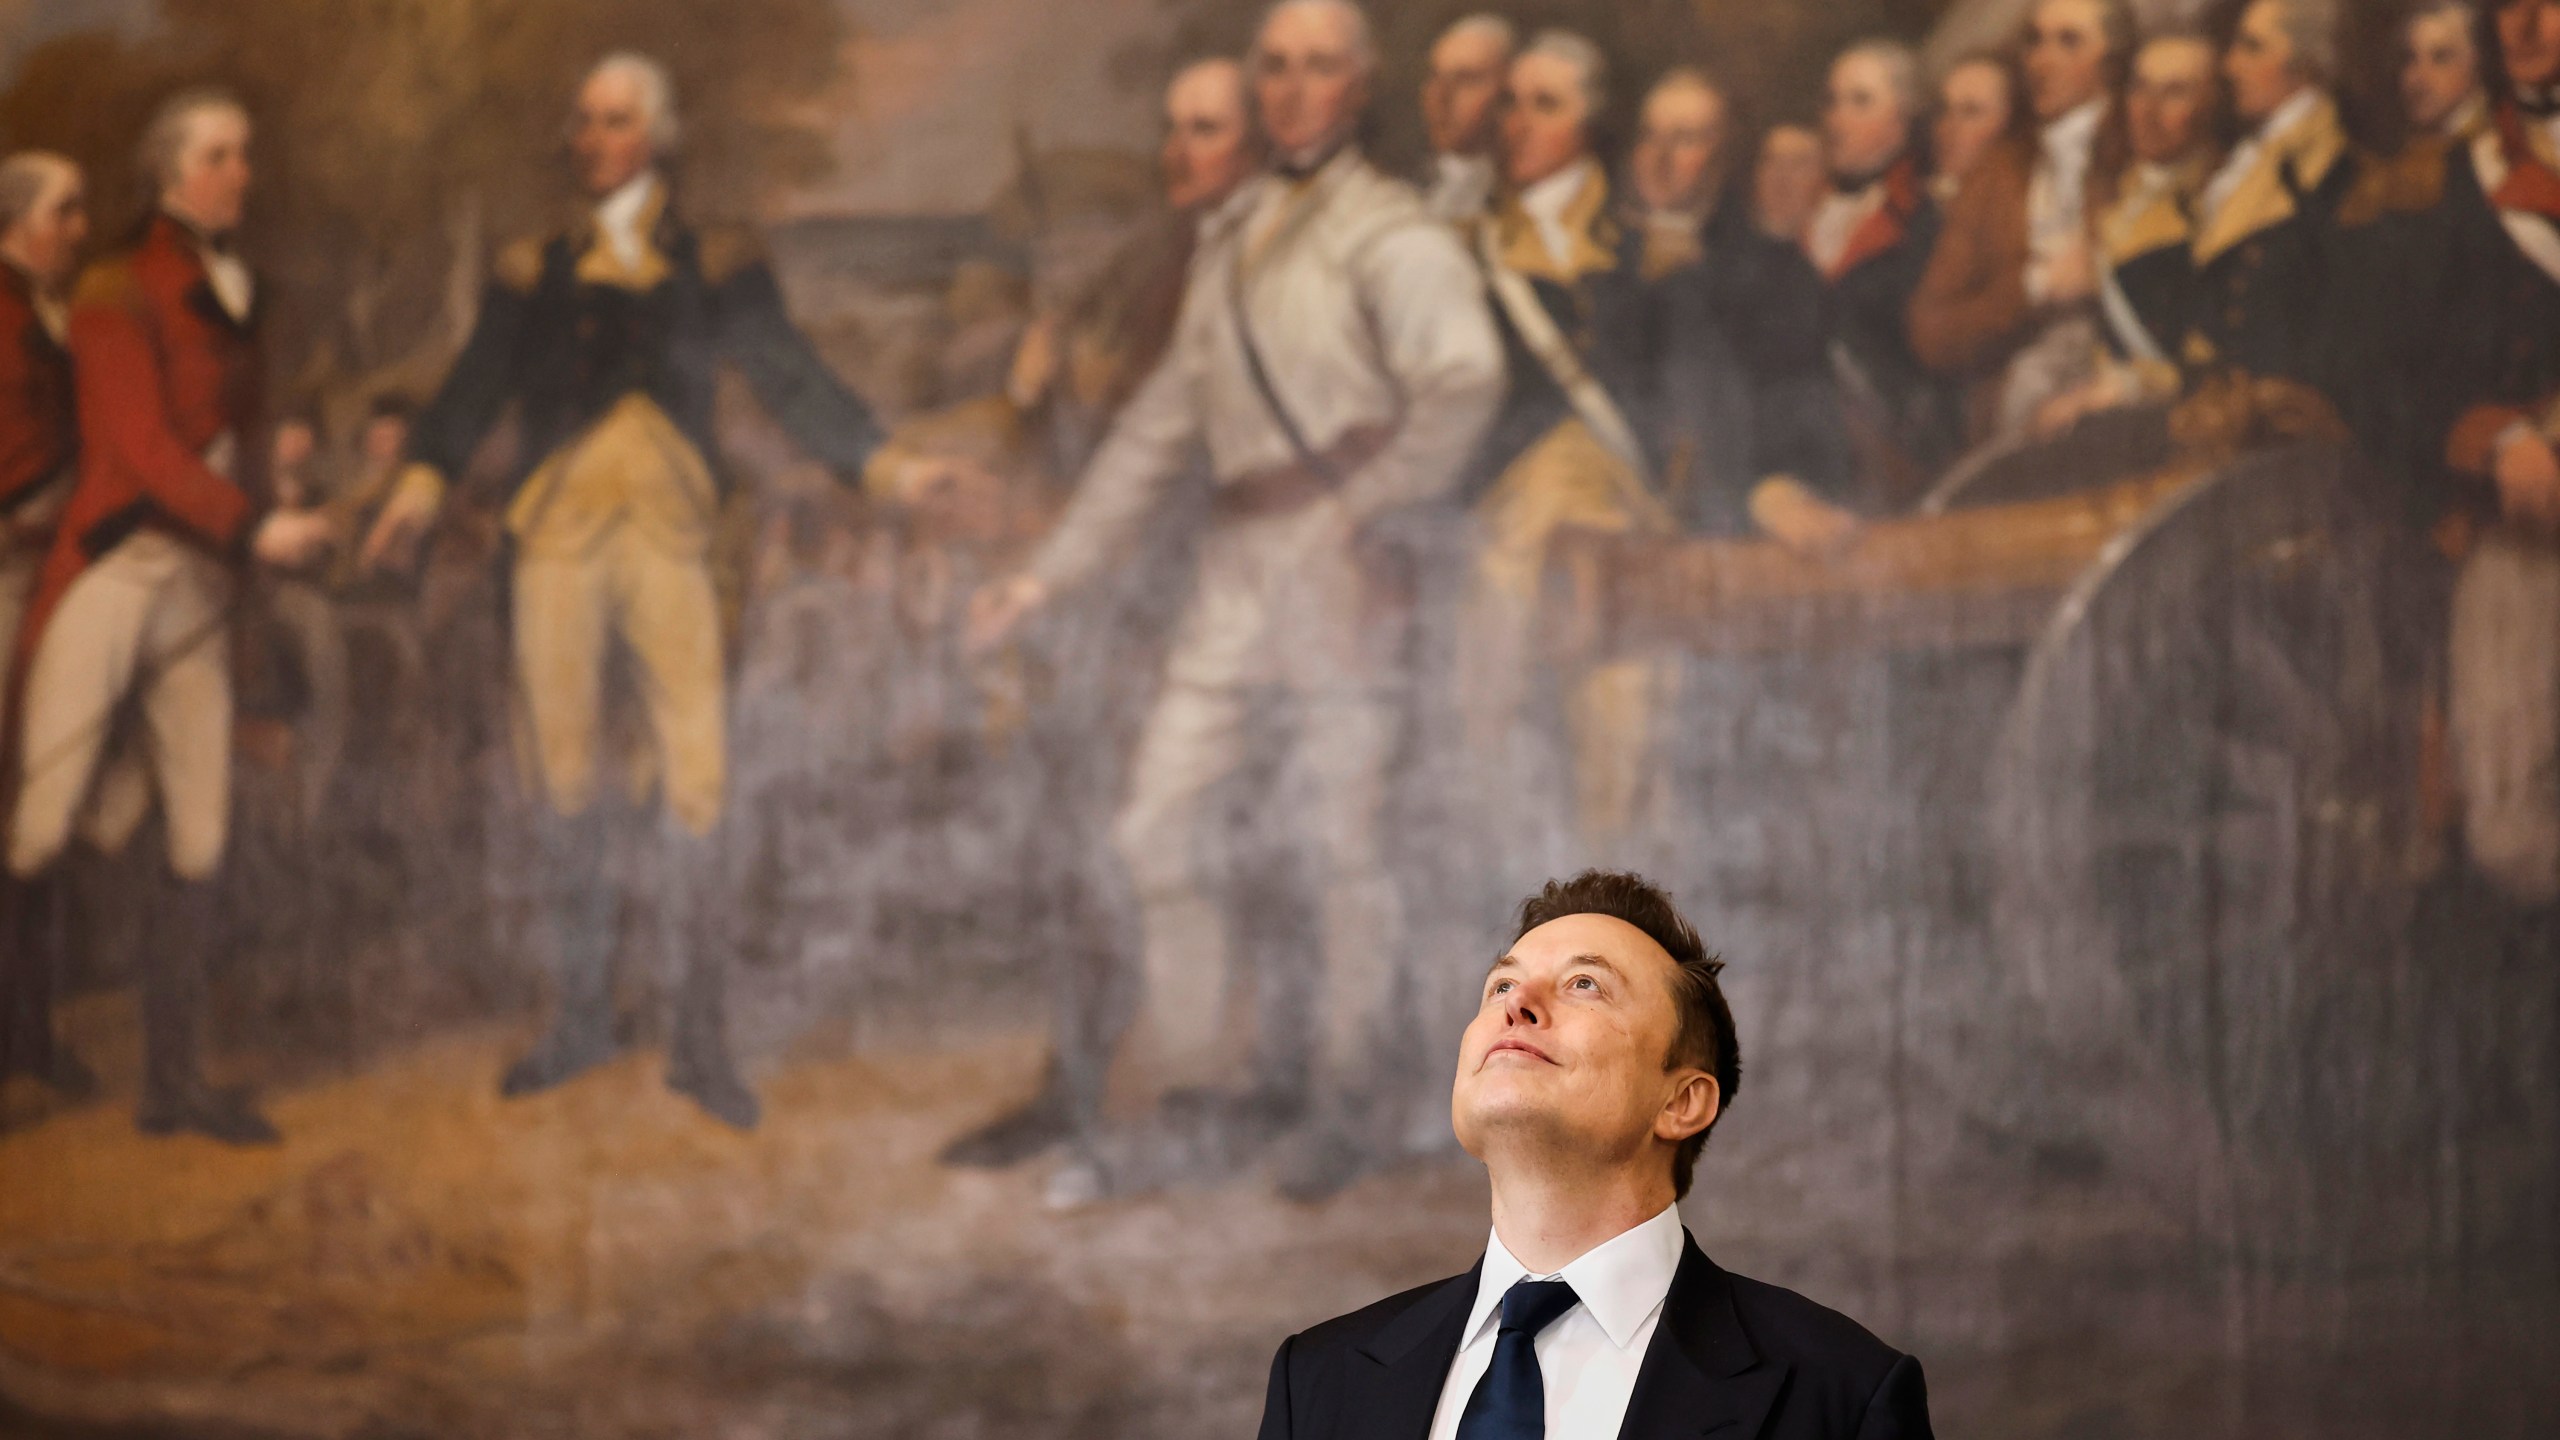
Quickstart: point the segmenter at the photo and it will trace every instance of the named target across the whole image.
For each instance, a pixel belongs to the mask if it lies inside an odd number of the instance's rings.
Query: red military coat
[[[72,370],[68,352],[39,315],[30,280],[12,264],[0,263],[0,517],[17,510],[70,462],[77,449]]]
[[[64,593],[88,565],[140,528],[156,528],[228,555],[245,546],[253,519],[261,379],[253,322],[236,321],[217,299],[193,235],[176,220],[155,215],[136,244],[89,267],[74,292],[69,325],[81,446],[79,475],[28,614],[19,652],[28,657]],[[217,473],[203,455],[226,434],[232,437],[237,477]]]

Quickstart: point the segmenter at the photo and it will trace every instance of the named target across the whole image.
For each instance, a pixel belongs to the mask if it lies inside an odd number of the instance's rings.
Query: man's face
[[[409,435],[408,421],[397,414],[377,415],[369,420],[360,437],[360,447],[363,459],[369,465],[385,465],[400,459],[406,448]]]
[[[175,172],[162,197],[165,206],[207,233],[220,234],[237,228],[241,221],[252,176],[249,158],[251,127],[247,116],[234,108],[218,106],[196,110],[187,122],[185,137],[175,160]]]
[[[609,70],[591,76],[579,92],[571,119],[571,152],[581,186],[594,198],[605,198],[650,168],[656,161],[646,97],[637,78],[621,71]]]
[[[1910,118],[1897,97],[1887,63],[1874,55],[1847,55],[1833,66],[1826,89],[1822,117],[1829,166],[1843,176],[1869,176],[1882,172],[1901,156],[1910,139]]]
[[[2416,17],[2406,28],[2400,82],[2405,113],[2413,129],[2437,130],[2478,87],[2478,59],[2469,25],[2459,11],[2440,11]]]
[[[1241,71],[1229,64],[1217,63],[1191,67],[1176,78],[1165,97],[1165,135],[1160,158],[1166,201],[1172,208],[1186,210],[1212,205],[1233,191],[1251,171],[1253,162],[1247,127]]]
[[[41,193],[5,236],[5,244],[39,286],[55,291],[67,285],[73,276],[90,229],[84,181],[78,168],[66,164],[54,166]]]
[[[278,475],[298,471],[312,459],[317,447],[316,435],[308,422],[289,420],[279,424],[274,432],[271,443],[271,470]]]
[[[1422,113],[1432,148],[1436,154],[1475,155],[1490,149],[1496,140],[1495,116],[1510,59],[1510,47],[1495,34],[1476,29],[1460,29],[1444,35],[1432,48],[1421,92]]]
[[[1827,187],[1825,156],[1822,141],[1813,131],[1800,126],[1782,126],[1772,129],[1764,139],[1753,179],[1754,216],[1765,233],[1792,240],[1802,237]]]
[[[1267,140],[1276,154],[1286,157],[1312,157],[1348,139],[1367,101],[1368,78],[1357,52],[1352,20],[1340,10],[1326,5],[1295,5],[1273,12],[1255,46],[1253,79],[1258,109]]]
[[[2107,42],[2103,10],[2097,0],[2044,0],[2031,13],[2026,27],[2022,64],[2029,100],[2038,121],[2054,120],[2103,95],[2106,85]]]
[[[1526,187],[1552,176],[1588,153],[1587,134],[1590,115],[1576,66],[1563,58],[1546,54],[1526,54],[1513,62],[1506,87],[1501,126],[1505,178],[1516,187]]]
[[[2127,90],[2126,111],[2129,138],[2136,158],[2149,163],[2169,163],[2187,156],[2204,143],[2213,98],[2212,53],[2204,43],[2189,38],[2153,42],[2138,53]]]
[[[1628,166],[1639,199],[1651,209],[1666,212],[1696,211],[1706,205],[1727,140],[1727,106],[1721,95],[1702,85],[1679,83],[1659,87],[1646,99]]]
[[[1463,1034],[1453,1093],[1453,1124],[1463,1146],[1481,1159],[1510,1139],[1608,1162],[1632,1160],[1658,1139],[1678,1141],[1680,1134],[1662,1135],[1666,1106],[1700,1071],[1667,1065],[1679,1026],[1671,957],[1645,933],[1611,916],[1577,915],[1557,919],[1520,937],[1487,977],[1478,1013]]]
[[[2498,7],[2495,19],[2508,82],[2518,88],[2538,88],[2560,83],[2560,0],[2510,0]]]
[[[2284,26],[2280,0],[2258,0],[2245,11],[2223,63],[2224,76],[2230,87],[2233,107],[2240,120],[2252,126],[2263,122],[2307,84],[2297,68],[2294,48]]]
[[[1970,171],[2009,128],[2011,116],[2011,92],[2007,73],[1996,63],[1978,60],[1961,64],[1947,74],[1941,88],[1941,106],[1932,131],[1939,173],[1960,177]]]

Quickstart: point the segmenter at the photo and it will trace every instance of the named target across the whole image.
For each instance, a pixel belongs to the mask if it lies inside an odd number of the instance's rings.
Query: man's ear
[[[1676,1143],[1706,1130],[1720,1114],[1721,1104],[1720,1086],[1712,1074],[1694,1067],[1675,1072],[1675,1089],[1657,1116],[1655,1130],[1656,1138]]]

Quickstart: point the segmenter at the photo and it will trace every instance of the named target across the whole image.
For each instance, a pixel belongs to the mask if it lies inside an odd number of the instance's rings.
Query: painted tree
[[[159,0],[160,28],[145,41],[92,31],[51,41],[30,53],[0,105],[0,129],[12,145],[48,144],[90,163],[111,224],[123,197],[140,195],[129,152],[153,100],[183,82],[218,82],[239,92],[257,116],[259,181],[253,221],[261,264],[284,293],[278,353],[307,359],[306,389],[346,389],[348,380],[421,379],[438,372],[470,324],[485,256],[504,238],[556,219],[569,195],[560,142],[570,93],[587,64],[612,49],[653,53],[674,71],[688,132],[677,180],[696,212],[750,215],[777,189],[824,174],[830,154],[805,105],[835,81],[845,28],[836,0],[757,0],[750,13],[709,0]]]

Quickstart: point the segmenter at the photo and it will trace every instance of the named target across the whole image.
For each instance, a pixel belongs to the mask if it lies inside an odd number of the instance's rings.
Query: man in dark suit
[[[1492,1232],[1483,1260],[1467,1274],[1408,1291],[1288,1338],[1274,1359],[1261,1440],[1505,1440],[1618,1435],[1630,1440],[1718,1433],[1769,1440],[1910,1440],[1931,1435],[1921,1367],[1853,1322],[1794,1293],[1722,1271],[1687,1236],[1676,1211],[1707,1135],[1739,1083],[1738,1039],[1713,958],[1664,892],[1633,875],[1594,871],[1547,887],[1523,904],[1514,943],[1488,974],[1480,1011],[1463,1038],[1452,1104],[1459,1140],[1486,1164],[1492,1181]]]
[[[681,973],[666,1082],[722,1123],[753,1129],[761,1106],[734,1064],[725,1036],[725,974],[731,948],[718,842],[728,788],[724,638],[712,556],[726,484],[712,421],[719,372],[734,367],[786,433],[838,476],[898,499],[931,467],[897,458],[863,403],[843,387],[792,323],[758,241],[744,229],[690,223],[661,172],[679,137],[671,80],[655,60],[625,52],[600,61],[579,91],[570,144],[590,209],[578,223],[502,250],[469,343],[413,428],[407,466],[362,552],[366,564],[405,563],[489,431],[512,409],[522,436],[504,515],[511,547],[510,614],[530,751],[545,810],[541,837],[553,884],[547,905],[560,993],[554,1029],[503,1078],[510,1097],[548,1091],[611,1057],[615,1049],[610,965],[621,901],[604,865],[605,677],[616,645],[633,659],[666,819],[657,849],[664,878],[655,895],[671,969]]]

